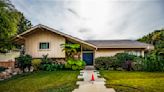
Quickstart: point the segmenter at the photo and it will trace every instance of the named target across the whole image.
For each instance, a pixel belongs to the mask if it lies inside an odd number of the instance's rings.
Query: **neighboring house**
[[[145,51],[153,49],[153,47],[152,45],[139,42],[131,40],[91,40],[85,41],[69,35],[56,30],[46,26],[40,24],[36,26],[35,26],[19,35],[15,38],[15,42],[19,44],[24,45],[25,51],[25,53],[30,55],[34,58],[41,58],[43,54],[44,55],[48,54],[49,59],[50,58],[54,58],[57,60],[61,61],[63,60],[64,61],[66,56],[64,51],[62,51],[61,44],[70,43],[76,43],[80,44],[81,48],[81,59],[83,59],[87,64],[88,65],[93,65],[94,63],[94,59],[97,57],[108,56],[112,56],[116,54],[117,53],[125,52],[132,53],[136,55],[140,55],[144,56],[144,53]]]

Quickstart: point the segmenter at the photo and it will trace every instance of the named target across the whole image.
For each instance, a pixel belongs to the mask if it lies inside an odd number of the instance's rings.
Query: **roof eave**
[[[96,49],[98,48],[94,45],[84,41],[80,39],[67,34],[63,33],[59,31],[49,27],[41,24],[39,24],[26,31],[16,36],[17,37],[21,37],[26,34],[37,28],[44,28],[52,32],[56,33],[60,35],[71,39],[82,43],[90,46]]]

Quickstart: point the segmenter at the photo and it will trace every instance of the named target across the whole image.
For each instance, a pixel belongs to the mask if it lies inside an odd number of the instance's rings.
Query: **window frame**
[[[39,50],[50,50],[50,42],[39,42],[39,47],[38,45]],[[41,49],[41,44],[48,44],[48,48],[44,48],[46,49],[42,48]]]

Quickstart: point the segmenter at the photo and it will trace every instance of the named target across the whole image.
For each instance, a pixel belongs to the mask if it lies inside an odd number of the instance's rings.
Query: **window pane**
[[[39,48],[42,49],[49,49],[49,43],[48,42],[46,43],[40,43],[40,44]]]

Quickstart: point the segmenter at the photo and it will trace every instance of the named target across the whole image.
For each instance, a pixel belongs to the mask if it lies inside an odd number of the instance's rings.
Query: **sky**
[[[23,13],[27,19],[31,21],[34,26],[38,24],[42,24],[50,27],[70,35],[80,38],[84,40],[102,40],[125,39],[132,39],[134,40],[139,38],[155,30],[159,29],[164,28],[164,0],[11,0],[11,2],[15,5],[16,9],[17,9]]]

